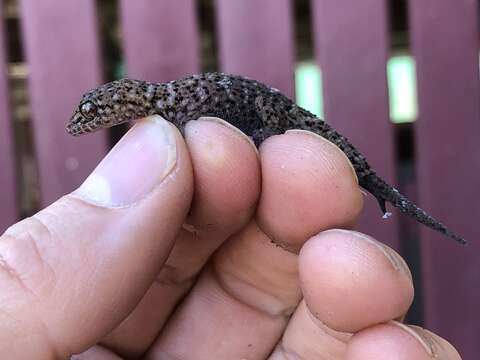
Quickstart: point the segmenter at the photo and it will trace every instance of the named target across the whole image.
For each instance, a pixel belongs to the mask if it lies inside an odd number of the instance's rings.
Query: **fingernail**
[[[420,327],[416,326],[408,326],[404,324],[400,323],[396,321],[390,321],[388,323],[401,329],[417,340],[424,348],[428,355],[433,358],[436,358],[438,353],[437,347],[441,346],[426,330]]]
[[[393,267],[395,270],[405,274],[412,280],[412,276],[408,266],[401,256],[392,249],[386,246],[380,242],[369,236],[359,232],[349,230],[337,229],[327,231],[336,231],[345,232],[362,240],[365,241],[374,246],[381,252]]]
[[[286,131],[286,134],[290,133],[305,134],[316,138],[332,146],[342,154],[342,155],[347,161],[351,169],[357,184],[359,183],[358,178],[352,163],[351,162],[343,151],[336,145],[332,142],[318,134],[315,133],[311,131],[298,129],[294,129]]]
[[[176,163],[176,139],[174,129],[169,123],[159,116],[151,116],[137,122],[127,134],[122,138],[74,193],[77,196],[88,202],[104,207],[124,207],[134,204],[146,196],[171,173]]]
[[[204,121],[216,123],[232,130],[251,145],[252,145],[256,152],[258,153],[258,150],[251,138],[249,137],[239,129],[228,122],[222,119],[215,117],[201,117],[196,121]]]

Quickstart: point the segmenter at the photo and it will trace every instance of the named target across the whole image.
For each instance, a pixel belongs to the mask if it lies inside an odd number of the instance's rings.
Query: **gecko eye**
[[[80,105],[80,111],[84,117],[88,119],[94,119],[97,113],[97,107],[94,103],[90,101],[87,101]]]

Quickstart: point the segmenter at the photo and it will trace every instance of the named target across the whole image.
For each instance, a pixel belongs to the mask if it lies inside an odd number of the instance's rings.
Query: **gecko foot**
[[[383,219],[387,219],[391,217],[392,215],[392,213],[390,212],[385,212],[382,217]]]
[[[386,204],[384,199],[380,197],[376,197],[378,203],[383,215],[383,218],[387,218],[392,214],[388,212],[387,212],[386,208]]]

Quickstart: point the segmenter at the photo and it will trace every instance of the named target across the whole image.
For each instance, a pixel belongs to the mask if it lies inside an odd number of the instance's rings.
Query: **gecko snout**
[[[66,131],[71,135],[77,136],[83,133],[82,129],[83,125],[87,122],[87,120],[78,109],[76,109],[66,126]]]

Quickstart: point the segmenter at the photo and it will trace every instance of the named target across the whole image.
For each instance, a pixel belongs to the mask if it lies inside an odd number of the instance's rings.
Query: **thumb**
[[[8,353],[10,358],[62,358],[85,349],[96,342],[122,320],[134,307],[151,284],[166,258],[188,211],[193,189],[193,179],[188,151],[178,130],[157,115],[138,122],[104,159],[78,190],[64,197],[35,215],[10,227],[0,239],[0,355]]]

